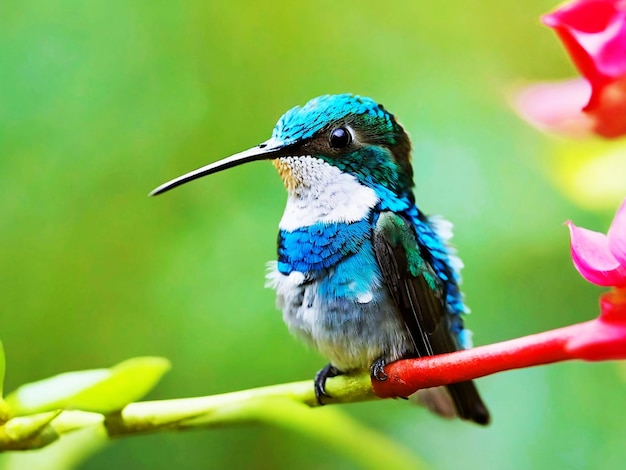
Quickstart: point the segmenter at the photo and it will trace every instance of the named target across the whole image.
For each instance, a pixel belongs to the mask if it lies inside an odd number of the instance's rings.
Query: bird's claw
[[[388,377],[384,369],[387,364],[386,360],[382,358],[377,358],[372,364],[370,370],[370,374],[371,378],[381,382],[386,380]]]
[[[332,397],[326,391],[325,387],[327,379],[343,374],[342,372],[332,365],[328,364],[316,374],[314,381],[314,387],[315,395],[319,405],[324,405],[322,398],[326,397],[328,398]]]

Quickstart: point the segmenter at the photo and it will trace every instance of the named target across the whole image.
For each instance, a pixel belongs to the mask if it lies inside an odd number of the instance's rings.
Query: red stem
[[[408,396],[420,389],[470,380],[502,371],[582,358],[567,347],[569,341],[594,327],[597,320],[591,321],[511,340],[446,354],[416,359],[400,360],[385,367],[388,379],[384,381],[373,380],[372,385],[376,394],[382,398]]]

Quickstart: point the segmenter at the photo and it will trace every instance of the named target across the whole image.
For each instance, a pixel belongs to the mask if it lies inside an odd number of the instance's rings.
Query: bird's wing
[[[380,215],[374,231],[373,246],[386,285],[407,327],[415,347],[415,356],[426,356],[455,351],[457,348],[449,329],[445,301],[445,287],[425,258],[410,222],[401,216],[392,212],[384,212]]]
[[[376,258],[380,267],[385,283],[407,327],[414,345],[414,356],[427,356],[452,352],[458,349],[450,330],[445,300],[445,287],[426,259],[410,221],[392,212],[384,212],[380,215],[374,231],[373,244]],[[479,424],[486,424],[490,421],[489,413],[472,381],[451,384],[446,387],[460,418],[472,420]],[[433,409],[443,415],[449,415],[449,410],[445,402],[443,407],[433,405]],[[445,398],[434,390],[435,396]]]

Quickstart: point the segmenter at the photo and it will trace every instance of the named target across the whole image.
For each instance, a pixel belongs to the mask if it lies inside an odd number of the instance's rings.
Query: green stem
[[[105,426],[111,436],[155,431],[162,428],[173,429],[185,429],[191,427],[210,426],[255,420],[256,416],[249,416],[246,411],[250,402],[260,403],[273,399],[286,399],[312,407],[318,406],[311,381],[302,381],[210,396],[134,403],[129,404],[119,413],[107,416]],[[324,403],[347,403],[378,399],[373,391],[369,374],[363,374],[340,376],[327,381],[327,390],[332,397]]]

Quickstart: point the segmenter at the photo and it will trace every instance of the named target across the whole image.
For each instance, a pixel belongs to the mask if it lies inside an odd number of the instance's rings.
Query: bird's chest
[[[350,223],[318,223],[292,231],[281,230],[279,234],[278,262],[268,276],[268,284],[276,290],[278,307],[282,310],[284,320],[291,332],[317,349],[342,370],[366,368],[385,351],[399,357],[404,350],[404,329],[395,305],[391,300],[379,269],[372,245],[372,219],[368,218]]]

